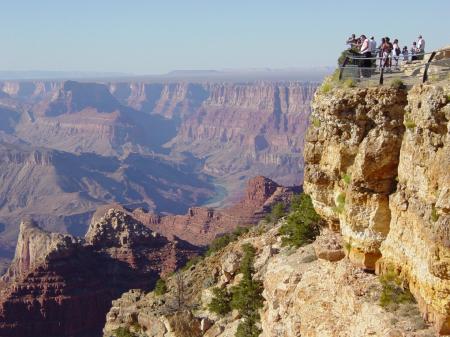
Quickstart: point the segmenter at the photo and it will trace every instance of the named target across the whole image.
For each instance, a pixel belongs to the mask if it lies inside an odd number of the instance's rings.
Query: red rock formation
[[[300,192],[300,187],[284,187],[265,177],[259,176],[249,180],[244,198],[236,204],[230,207],[221,209],[217,209],[202,207],[191,207],[186,215],[173,215],[161,216],[154,213],[149,213],[141,209],[134,210],[132,215],[156,232],[160,233],[165,236],[172,238],[176,237],[195,245],[206,245],[219,235],[229,232],[240,226],[244,227],[255,224],[263,218],[271,209],[272,205],[278,202],[288,203],[293,194]]]
[[[74,237],[46,232],[29,222],[22,223],[15,258],[5,277],[2,278],[2,290],[0,294],[0,337],[54,337],[99,336],[112,300],[131,288],[149,289],[154,283],[159,274],[168,272],[185,262],[187,258],[198,252],[196,248],[185,243],[170,241],[147,228],[124,212],[111,208],[104,217],[92,223],[84,241],[78,240]]]

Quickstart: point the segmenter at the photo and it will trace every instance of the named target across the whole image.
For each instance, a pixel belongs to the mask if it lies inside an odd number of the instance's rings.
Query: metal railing
[[[373,79],[374,76],[378,75],[378,84],[383,85],[386,74],[392,75],[399,74],[406,76],[413,76],[405,74],[406,72],[415,73],[420,73],[421,68],[423,68],[423,72],[421,80],[424,84],[429,78],[429,72],[430,66],[436,66],[441,67],[440,72],[450,73],[450,58],[442,58],[436,62],[435,58],[438,53],[445,55],[446,52],[450,52],[450,48],[448,48],[426,53],[409,54],[413,60],[405,60],[403,55],[389,55],[387,58],[378,56],[368,57],[356,54],[352,55],[348,52],[339,68],[339,81],[344,80],[346,72],[350,74],[348,77],[361,81],[369,79]],[[370,67],[361,65],[364,63],[371,63]],[[374,54],[378,54],[377,50]],[[395,65],[391,64],[394,61]]]

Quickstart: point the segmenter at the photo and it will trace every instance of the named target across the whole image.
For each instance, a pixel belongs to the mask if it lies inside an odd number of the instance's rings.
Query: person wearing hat
[[[422,60],[424,59],[425,47],[425,41],[421,35],[418,36],[417,47],[419,55],[417,57],[418,60]]]

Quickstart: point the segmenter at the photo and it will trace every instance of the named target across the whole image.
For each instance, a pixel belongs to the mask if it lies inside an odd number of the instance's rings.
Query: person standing
[[[411,49],[411,61],[415,61],[418,60],[418,56],[416,55],[419,51],[417,47],[417,43],[415,42],[413,42]]]
[[[373,35],[370,39],[370,47],[371,51],[374,55],[375,57],[376,47],[377,49],[377,44]]]
[[[406,46],[405,45],[402,51],[403,59],[403,61],[408,62],[409,60],[409,56],[408,47]]]
[[[423,35],[419,35],[418,37],[417,46],[418,52],[419,54],[417,59],[419,60],[423,60],[424,59],[425,47],[425,41],[422,36]]]
[[[360,39],[361,39],[362,43],[360,49],[360,54],[364,56],[364,58],[361,63],[361,67],[364,69],[361,69],[361,77],[366,77],[370,76],[371,59],[372,55],[371,49],[371,44],[369,40],[365,35],[361,35]]]
[[[400,48],[398,39],[394,39],[393,46],[393,58],[395,62],[395,65],[398,66],[399,61],[399,57],[401,54],[401,50]]]

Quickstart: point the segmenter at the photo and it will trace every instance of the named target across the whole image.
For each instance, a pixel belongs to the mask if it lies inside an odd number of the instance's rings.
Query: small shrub
[[[209,246],[207,251],[204,255],[209,256],[218,251],[224,248],[229,244],[234,241],[235,241],[241,236],[249,231],[249,228],[242,227],[238,227],[231,233],[229,233],[216,238],[215,238]]]
[[[343,82],[343,86],[346,88],[351,88],[356,87],[356,83],[353,78],[349,78],[347,79]]]
[[[339,214],[340,214],[344,211],[345,205],[345,195],[344,193],[340,193],[337,197],[336,199],[335,206],[333,209],[333,211]]]
[[[383,274],[379,279],[382,286],[382,290],[379,301],[380,305],[384,308],[388,310],[396,310],[400,304],[407,303],[415,303],[414,298],[408,289],[405,289],[402,285],[402,281],[394,271],[390,270]]]
[[[212,289],[214,297],[212,299],[209,305],[208,306],[209,311],[210,311],[217,314],[221,316],[223,316],[227,314],[231,311],[231,295],[226,289],[220,288],[216,288]]]
[[[312,125],[316,128],[319,128],[321,126],[321,122],[320,121],[317,117],[313,117],[311,121]]]
[[[321,85],[320,90],[323,94],[327,94],[328,93],[333,89],[333,85],[330,82],[326,81]]]
[[[310,197],[306,194],[302,194],[298,197],[296,197],[291,205],[291,213],[287,216],[286,223],[281,226],[280,233],[283,237],[282,239],[283,245],[298,247],[314,241],[319,232],[319,228],[320,216],[315,211]]]
[[[351,174],[349,173],[345,173],[344,175],[343,173],[341,177],[343,181],[346,185],[349,185],[351,181]]]
[[[242,279],[239,284],[231,289],[232,296],[231,303],[231,307],[238,310],[243,319],[239,325],[235,336],[240,337],[257,337],[262,332],[257,326],[257,324],[260,320],[259,310],[263,305],[263,298],[262,296],[263,286],[261,281],[253,279],[254,269],[253,265],[255,256],[255,248],[249,244],[242,245],[243,255],[240,267],[240,271],[243,275]]]
[[[255,318],[249,317],[246,317],[238,326],[235,336],[236,337],[258,337],[262,332],[262,330],[255,324],[259,321]]]
[[[403,124],[404,124],[406,128],[410,129],[414,129],[416,126],[415,122],[411,119],[409,119],[409,118],[405,120]]]
[[[164,294],[168,291],[167,286],[165,280],[160,278],[160,279],[157,280],[154,290],[155,295],[160,296]]]
[[[402,90],[406,88],[406,86],[402,80],[400,79],[393,79],[390,84],[390,87],[394,89],[400,89]]]
[[[113,331],[115,337],[137,337],[137,335],[131,332],[130,332],[129,328],[121,327],[118,328]]]
[[[350,254],[350,252],[352,248],[352,244],[349,242],[345,242],[345,243],[344,247],[348,254],[349,252]]]
[[[440,216],[439,215],[434,205],[432,208],[431,214],[431,218],[432,222],[434,222],[438,221]]]
[[[285,216],[285,206],[283,203],[279,202],[272,206],[270,217],[272,222],[276,222],[284,216]]]
[[[450,94],[447,94],[446,97],[446,101],[448,105],[450,102]]]
[[[188,270],[193,266],[197,264],[203,260],[203,257],[201,256],[196,256],[192,258],[191,258],[182,269],[183,270]]]

